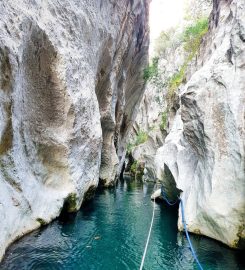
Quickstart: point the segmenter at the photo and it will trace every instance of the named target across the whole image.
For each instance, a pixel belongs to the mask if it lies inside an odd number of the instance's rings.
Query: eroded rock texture
[[[241,0],[226,1],[222,0],[215,0],[214,8],[210,18],[210,27],[201,48],[200,54],[195,64],[197,70],[191,77],[180,94],[180,108],[177,112],[172,124],[172,128],[166,139],[164,146],[158,149],[156,157],[157,175],[159,179],[163,179],[164,167],[169,169],[177,184],[177,188],[183,191],[182,198],[184,202],[187,226],[189,231],[214,238],[230,246],[239,248],[244,247],[245,231],[245,185],[244,148],[245,134],[244,130],[245,72],[245,2]],[[179,212],[178,227],[182,230],[181,212]]]
[[[144,168],[144,174],[143,178],[147,181],[154,181],[156,177],[156,173],[154,160],[157,149],[163,145],[166,133],[161,126],[162,118],[162,114],[165,109],[164,99],[164,95],[162,91],[158,91],[160,90],[152,84],[148,83],[143,97],[140,104],[137,115],[131,134],[132,143],[139,133],[144,132],[147,136],[147,140],[143,143],[132,147],[131,156],[138,164],[142,164]]]
[[[100,178],[107,185],[113,182],[122,165],[125,153],[125,139],[135,114],[135,109],[143,92],[142,70],[147,62],[148,38],[148,1],[96,1],[31,1],[3,0],[0,5],[0,146],[0,259],[3,255],[6,247],[15,239],[45,223],[49,222],[60,214],[64,204],[67,211],[77,211],[85,197],[90,197]]]

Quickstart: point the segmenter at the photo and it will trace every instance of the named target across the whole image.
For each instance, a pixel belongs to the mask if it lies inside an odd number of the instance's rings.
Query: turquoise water
[[[142,255],[151,219],[153,204],[150,200],[150,195],[153,189],[153,184],[145,184],[127,179],[119,182],[116,188],[111,190],[102,190],[98,192],[94,200],[81,209],[76,216],[65,222],[58,219],[42,229],[22,238],[9,249],[4,260],[0,266],[0,270],[59,270],[92,270],[96,269],[109,270],[139,269]],[[197,269],[184,235],[177,232],[177,209],[170,208],[163,204],[157,204],[153,229],[145,262],[144,270],[177,270],[183,269],[188,270]],[[191,235],[191,239],[204,270],[228,270],[245,269],[245,263],[242,255],[213,240],[202,237]]]

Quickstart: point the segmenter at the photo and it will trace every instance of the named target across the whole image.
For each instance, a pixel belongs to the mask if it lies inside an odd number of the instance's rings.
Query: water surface
[[[24,237],[10,247],[0,267],[1,270],[96,270],[114,270],[139,269],[142,255],[152,215],[153,203],[149,200],[153,189],[153,184],[147,184],[126,179],[118,183],[116,189],[99,191],[94,200],[82,208],[73,219],[66,221],[57,220],[47,226]],[[186,270],[197,269],[185,236],[177,231],[177,209],[170,208],[162,204],[157,204],[153,229],[145,262],[144,270]],[[227,248],[218,242],[207,238],[191,235],[191,239],[204,270],[236,270],[245,269],[245,263],[240,253]]]

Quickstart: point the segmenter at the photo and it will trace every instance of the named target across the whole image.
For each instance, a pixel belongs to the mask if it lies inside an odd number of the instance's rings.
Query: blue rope
[[[178,201],[180,201],[182,217],[182,221],[184,228],[186,236],[190,246],[191,251],[196,262],[200,270],[204,270],[203,269],[198,259],[194,249],[191,242],[187,228],[185,219],[184,206],[183,202],[181,198],[178,198],[180,199],[173,202],[170,202],[167,198],[165,191],[164,193],[163,185],[161,188],[161,193],[164,199],[167,203],[167,204],[171,206],[175,205]]]
[[[198,259],[194,249],[191,242],[188,231],[187,232],[186,220],[185,222],[184,206],[182,199],[180,199],[181,210],[182,216],[182,222],[184,227],[185,233],[189,243],[193,256],[196,262],[199,267],[199,269],[203,270],[203,269]]]
[[[179,202],[178,198],[176,201],[172,202],[170,202],[167,198],[167,196],[163,188],[163,186],[161,186],[161,192],[164,199],[170,207],[171,206],[172,206]]]

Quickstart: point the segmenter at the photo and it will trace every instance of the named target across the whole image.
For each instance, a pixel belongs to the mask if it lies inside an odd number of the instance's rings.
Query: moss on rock
[[[40,223],[41,226],[43,226],[47,225],[47,223],[44,219],[40,218],[37,218],[36,221]]]
[[[243,226],[239,226],[237,236],[238,238],[237,239],[233,241],[232,247],[240,249],[245,249],[245,225],[241,225]]]
[[[70,193],[67,197],[64,204],[63,211],[69,213],[71,213],[77,211],[77,194],[75,193]]]

